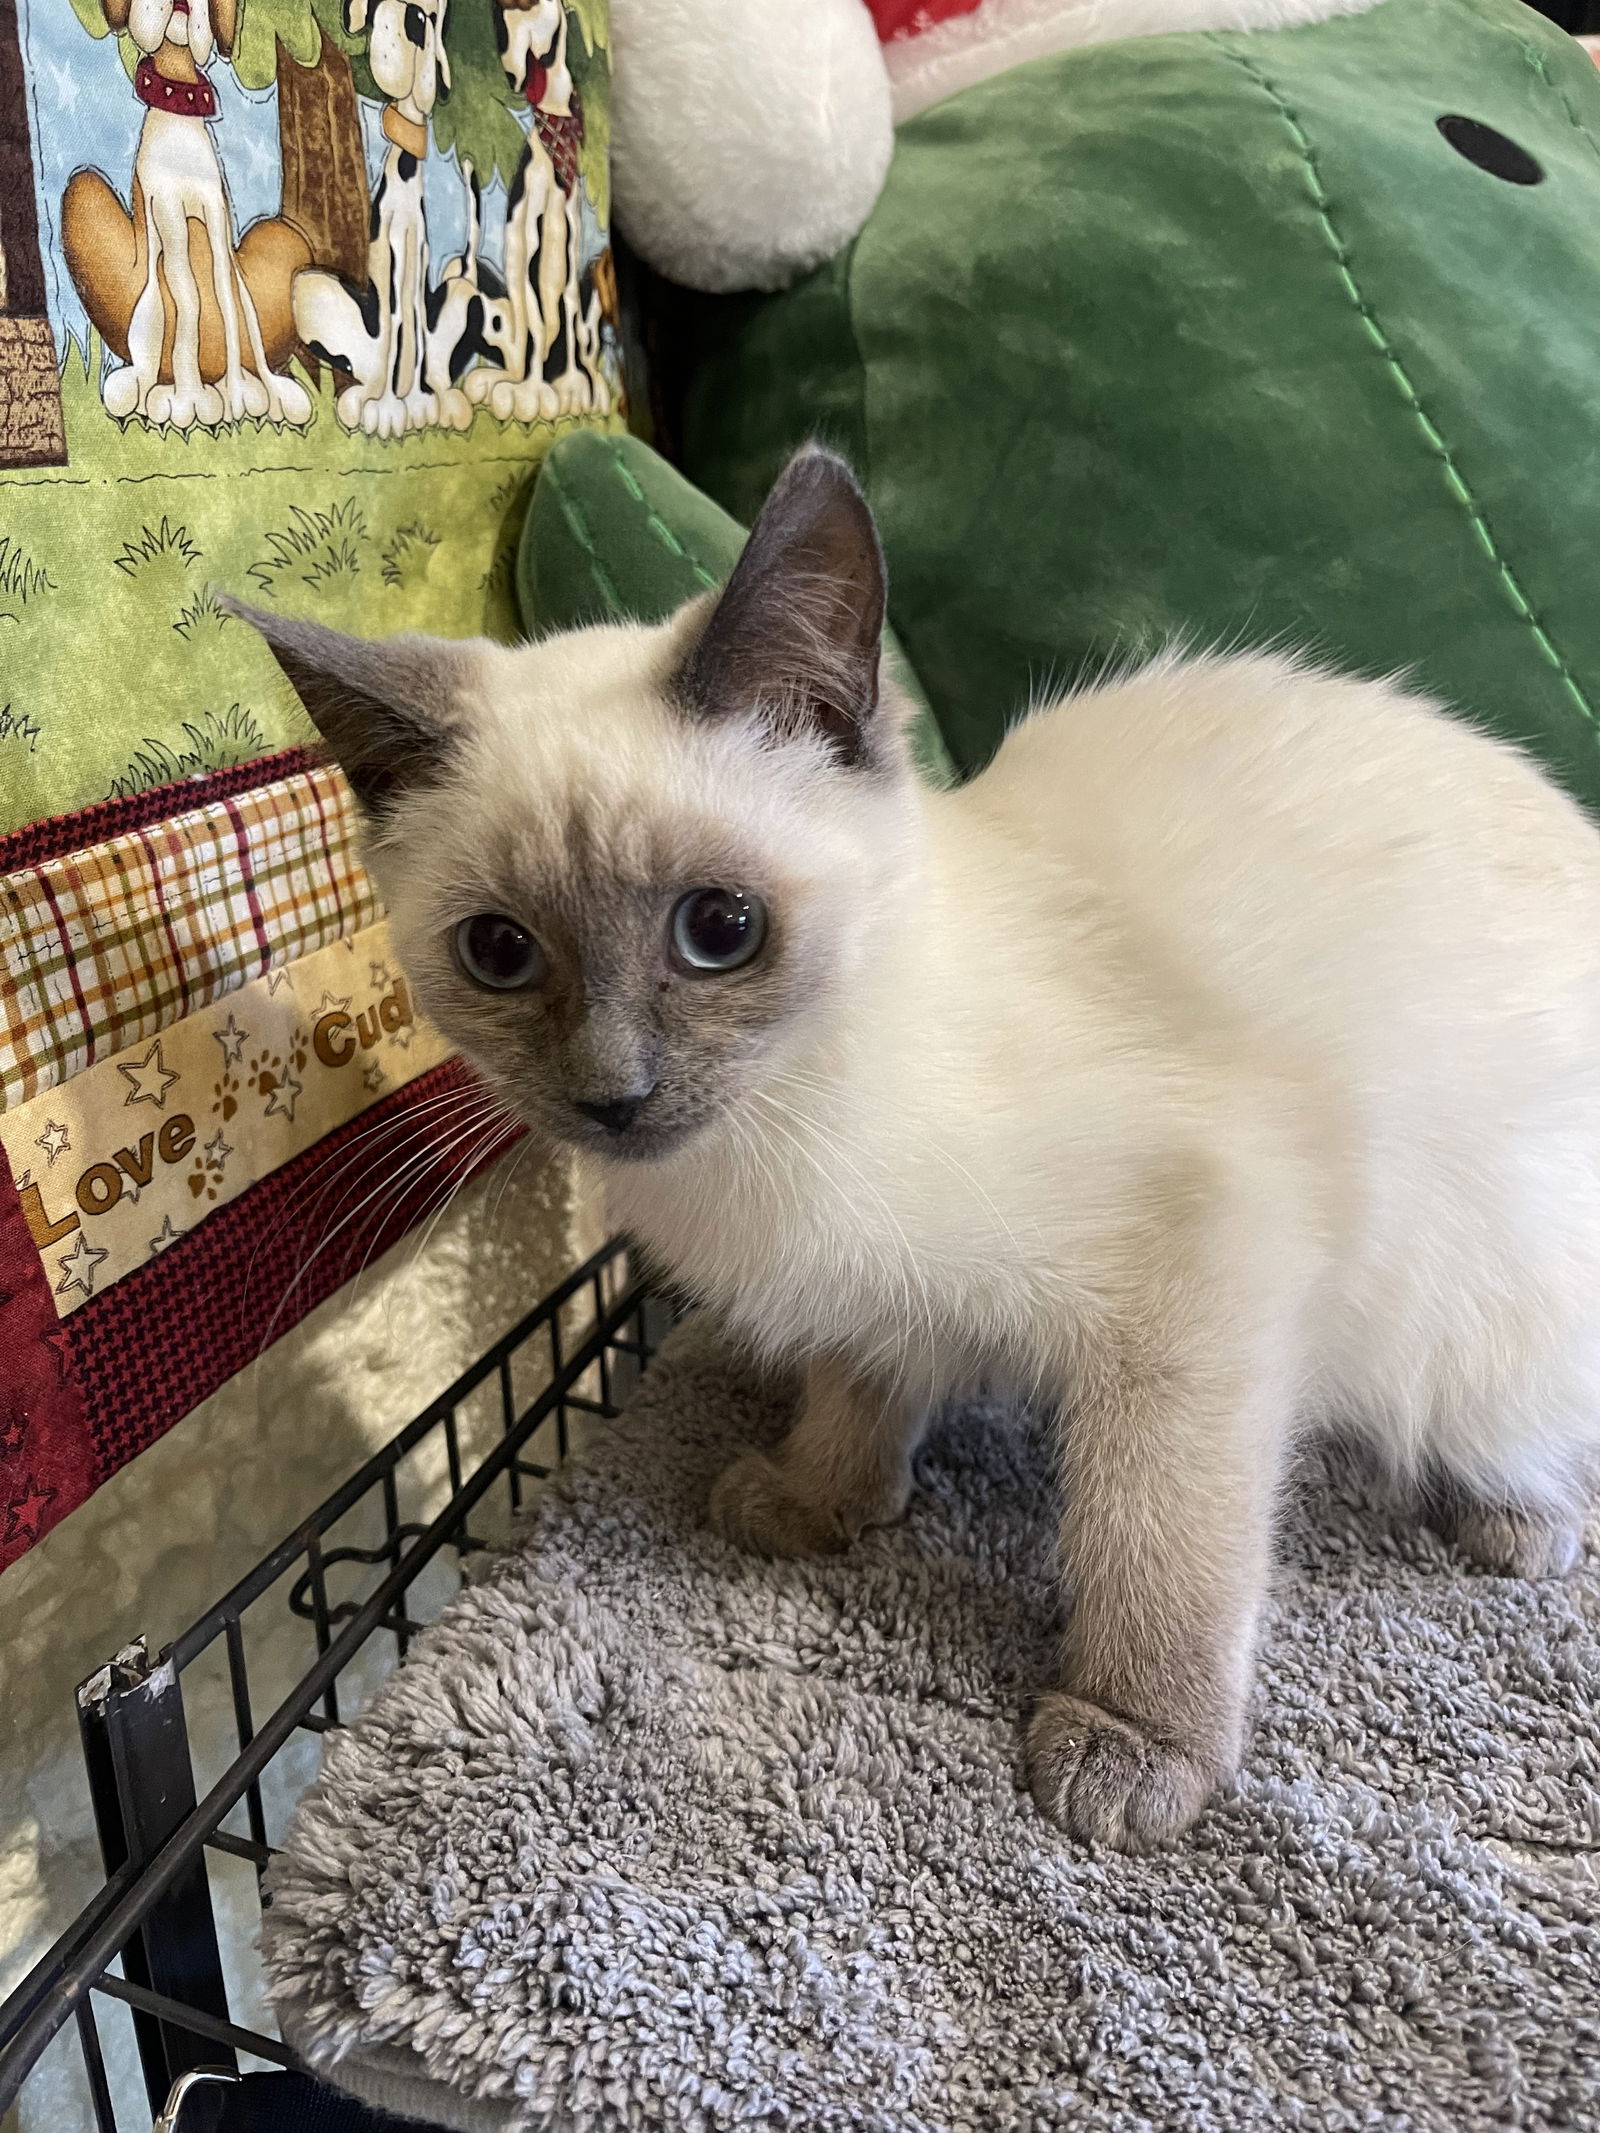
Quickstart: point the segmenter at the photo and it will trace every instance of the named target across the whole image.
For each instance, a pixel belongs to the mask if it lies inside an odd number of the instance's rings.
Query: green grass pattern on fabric
[[[469,432],[428,431],[391,442],[345,431],[335,418],[331,381],[324,372],[311,425],[301,432],[251,423],[185,435],[132,422],[122,429],[104,411],[98,391],[100,347],[66,361],[62,397],[71,463],[0,476],[0,830],[312,738],[305,716],[257,636],[219,614],[212,587],[374,637],[406,630],[512,638],[517,630],[510,569],[536,467],[559,432],[552,424],[502,425],[480,410]]]

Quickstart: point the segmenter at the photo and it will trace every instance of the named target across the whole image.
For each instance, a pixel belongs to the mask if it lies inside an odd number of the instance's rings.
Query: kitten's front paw
[[[1143,1851],[1181,1834],[1197,1818],[1220,1774],[1208,1758],[1171,1742],[1159,1740],[1090,1702],[1054,1691],[1041,1697],[1028,1731],[1025,1752],[1030,1788],[1040,1812],[1076,1838],[1104,1842],[1126,1851]]]
[[[1437,1524],[1457,1549],[1483,1568],[1500,1575],[1530,1580],[1563,1576],[1573,1568],[1582,1552],[1583,1538],[1580,1522],[1574,1517],[1459,1500],[1438,1515]]]
[[[722,1472],[712,1490],[709,1508],[711,1526],[725,1539],[752,1552],[770,1556],[788,1557],[841,1552],[849,1543],[844,1526],[838,1515],[810,1503],[797,1494],[780,1467],[765,1455],[753,1452],[741,1456]]]

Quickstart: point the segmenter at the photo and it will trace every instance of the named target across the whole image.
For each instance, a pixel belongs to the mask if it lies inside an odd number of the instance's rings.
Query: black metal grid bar
[[[234,1710],[237,1747],[241,1753],[250,1745],[254,1731],[241,1620],[236,1613],[225,1616],[224,1625],[231,1692]],[[264,1809],[259,1783],[252,1780],[246,1791],[247,1815],[252,1843],[264,1850],[267,1842]]]
[[[448,1463],[451,1494],[452,1498],[459,1493],[462,1486],[462,1471],[456,1410],[452,1407],[446,1411],[443,1421]]]
[[[319,1533],[308,1535],[306,1550],[313,1619],[317,1649],[320,1655],[326,1656],[332,1641],[323,1555]],[[323,1696],[323,1716],[331,1727],[340,1723],[336,1681],[330,1678]]]
[[[90,2091],[90,2096],[98,2133],[117,2133],[117,2120],[106,2074],[92,1999],[86,1998],[77,2003],[74,2014]]]
[[[136,1679],[149,1670],[147,1642],[142,1636],[129,1643],[80,1687],[77,1698],[81,1746],[102,1861],[108,1876],[137,1878],[145,1859],[128,1831],[107,1711],[114,1684]],[[136,2014],[134,2028],[141,2060],[148,2070],[148,2083],[153,2100],[164,2061],[164,2045],[157,2027]],[[150,1982],[143,1937],[135,1934],[119,1952],[126,1972],[141,1983]]]
[[[601,1410],[611,1412],[612,1397],[609,1357],[603,1348],[598,1360]],[[593,1283],[593,1308],[596,1319],[602,1316],[605,1308],[604,1273],[603,1269],[596,1273]]]
[[[548,1323],[550,1354],[550,1373],[552,1382],[561,1382],[564,1372],[562,1335],[559,1309],[551,1314]],[[564,1463],[568,1455],[567,1405],[564,1401],[557,1412],[557,1463]]]
[[[196,1805],[192,1784],[179,1796],[186,1811],[149,1824],[143,1857],[110,1827],[106,1883],[0,2008],[0,2115],[8,2109],[39,2056],[66,2023],[75,2022],[99,2133],[116,2133],[116,2120],[93,2010],[97,1991],[130,2005],[149,2087],[179,2059],[190,2062],[198,2044],[232,2046],[283,2066],[297,2064],[283,2044],[230,2021],[225,2001],[195,2005],[180,1966],[166,1992],[143,1961],[153,1922],[176,1906],[192,1923],[205,1900],[207,1851],[246,1859],[260,1872],[272,1858],[260,1779],[297,1729],[322,1733],[337,1724],[337,1679],[376,1631],[393,1632],[401,1659],[420,1624],[407,1610],[407,1594],[441,1549],[482,1546],[468,1525],[472,1512],[503,1475],[511,1510],[521,1507],[523,1477],[544,1478],[552,1469],[522,1455],[531,1436],[553,1420],[559,1460],[568,1452],[568,1410],[610,1416],[618,1386],[630,1384],[653,1351],[653,1324],[642,1285],[625,1278],[625,1247],[614,1240],[566,1278],[165,1650],[153,1670],[140,1646],[119,1655],[131,1682],[161,1676],[173,1693],[156,1749],[168,1756],[182,1736],[180,1674],[219,1638],[223,1639],[239,1754]],[[263,1723],[254,1721],[243,1624],[250,1609],[299,1564],[289,1604],[316,1625],[317,1659]],[[396,1477],[401,1462],[435,1430],[444,1438],[451,1498],[426,1528],[401,1522]],[[463,1473],[458,1417],[463,1404],[491,1375],[499,1381],[500,1437],[470,1475]],[[383,1507],[384,1543],[376,1549],[324,1548],[323,1535],[376,1490]],[[388,1567],[366,1598],[330,1604],[326,1570],[336,1560]],[[514,1360],[541,1331],[549,1338],[550,1379],[518,1412]],[[102,1763],[97,1798],[108,1797],[112,1749],[86,1725],[86,1756]],[[592,1306],[591,1322],[563,1338],[561,1315],[579,1297]],[[243,1799],[249,1838],[220,1827]],[[574,1389],[592,1372],[600,1385],[599,1401]],[[135,1797],[134,1821],[152,1809]]]
[[[138,2010],[158,2018],[164,2028],[179,2028],[191,2037],[250,2053],[295,2071],[305,2071],[304,2062],[278,2039],[272,2039],[108,1972],[95,1981],[92,1991],[120,2000]],[[199,2057],[194,2068],[210,2067],[215,2061]]]
[[[224,1830],[218,1830],[206,1839],[207,1848],[248,1861],[264,1871],[274,1854],[273,1848],[264,1841],[260,1842],[243,1838]]]
[[[620,1256],[623,1246],[615,1243],[605,1246],[554,1289],[450,1387],[341,1485],[301,1526],[287,1536],[218,1602],[175,1640],[168,1652],[182,1671],[221,1633],[226,1613],[243,1611],[273,1585],[304,1553],[307,1533],[323,1534],[365,1496],[386,1471],[391,1474],[407,1454],[435,1427],[448,1406],[458,1406],[499,1367],[502,1356],[511,1356],[527,1344],[590,1279],[595,1267]],[[531,1409],[520,1419],[526,1425]],[[551,1377],[559,1382],[559,1369]]]
[[[515,1426],[515,1399],[511,1357],[505,1356],[500,1359],[498,1374],[499,1378],[503,1435],[509,1437]],[[512,1512],[520,1511],[522,1500],[522,1475],[520,1462],[513,1460],[507,1472]]]
[[[385,1527],[385,1544],[397,1560],[403,1539],[413,1530],[403,1526],[399,1518],[397,1486],[393,1469],[389,1468],[382,1474],[382,1491]],[[405,1601],[403,1595],[392,1622],[400,1660],[406,1657],[411,1636],[416,1626],[406,1612]]]
[[[417,1523],[403,1522],[395,1524],[378,1547],[368,1550],[352,1544],[321,1551],[320,1566],[323,1577],[333,1565],[352,1563],[370,1567],[384,1562],[392,1566],[401,1559],[404,1543],[418,1537],[425,1529]],[[293,1585],[287,1602],[291,1611],[306,1621],[318,1622],[319,1609],[313,1572],[309,1567]],[[403,1601],[382,1625],[396,1634],[399,1656],[403,1658],[411,1636],[421,1625],[405,1613]],[[324,1591],[320,1607],[325,1627],[345,1621],[355,1612],[357,1602],[351,1600],[329,1605]],[[482,1544],[464,1531],[451,1537],[451,1545],[464,1554]],[[393,1489],[392,1473],[384,1478]]]
[[[116,1837],[105,1853],[108,1869],[129,1857],[142,1866],[153,1858],[196,1806],[194,1774],[180,1678],[169,1660],[150,1665],[142,1651],[134,1663],[115,1662],[92,1678],[79,1702],[103,1729],[110,1749],[109,1770],[97,1758],[91,1778],[105,1787],[105,1799],[96,1802],[103,1843],[112,1829]],[[199,1857],[172,1878],[146,1910],[136,1932],[141,1961],[134,1966],[132,1944],[123,1951],[125,1980],[133,1987],[210,2019],[226,2019],[228,2002],[208,1877]],[[152,2106],[159,2111],[177,2076],[207,2062],[189,2025],[136,2023]]]

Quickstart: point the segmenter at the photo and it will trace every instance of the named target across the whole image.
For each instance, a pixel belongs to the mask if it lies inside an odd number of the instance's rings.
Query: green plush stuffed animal
[[[1166,642],[1291,645],[1366,674],[1406,670],[1465,714],[1530,745],[1588,802],[1600,799],[1600,77],[1582,48],[1515,0],[1394,0],[1286,27],[1227,27],[1328,11],[1315,0],[1138,0],[1094,10],[1040,0],[946,0],[912,61],[889,43],[887,81],[903,112],[879,191],[856,117],[837,142],[838,200],[819,155],[820,203],[806,195],[805,144],[772,120],[783,185],[763,184],[761,130],[738,113],[746,176],[677,216],[659,170],[660,35],[692,18],[714,46],[729,0],[625,0],[618,8],[618,209],[658,260],[715,287],[780,280],[853,214],[860,226],[821,267],[773,294],[703,299],[683,432],[685,469],[736,516],[748,519],[793,443],[819,433],[848,453],[863,476],[886,540],[894,625],[959,764],[979,763],[1028,698]]]

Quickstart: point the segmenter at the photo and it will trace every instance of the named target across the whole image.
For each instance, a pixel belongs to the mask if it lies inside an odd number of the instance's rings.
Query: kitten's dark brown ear
[[[848,465],[835,454],[814,445],[797,452],[775,483],[708,623],[676,679],[679,698],[697,715],[715,717],[760,707],[780,730],[818,732],[843,762],[871,763],[878,755],[879,665],[886,599],[885,567],[871,511]]]
[[[436,778],[450,753],[460,725],[456,713],[467,656],[464,648],[446,640],[413,636],[375,643],[339,633],[316,623],[269,614],[219,592],[217,602],[228,613],[259,630],[364,808],[376,818],[386,814],[405,790]]]

